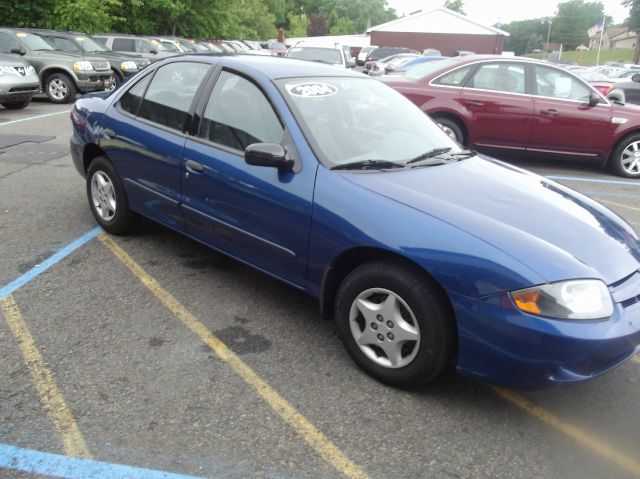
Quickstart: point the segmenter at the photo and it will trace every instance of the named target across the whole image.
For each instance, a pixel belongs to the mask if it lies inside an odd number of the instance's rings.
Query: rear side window
[[[470,66],[463,67],[450,72],[444,75],[433,81],[433,84],[449,86],[462,86],[470,71],[473,67],[473,65],[468,65]],[[437,62],[434,62],[435,66],[438,67]]]
[[[468,87],[495,91],[517,93],[525,93],[525,69],[523,64],[516,64],[494,63],[492,64],[484,64],[478,69],[469,83]]]
[[[148,75],[137,83],[124,94],[120,100],[120,107],[125,111],[133,115],[137,115],[140,109],[145,91],[151,79],[152,75]]]
[[[141,117],[159,124],[183,132],[191,104],[198,88],[209,68],[207,64],[188,62],[174,62],[159,68],[149,86],[143,100],[139,115]]]
[[[271,105],[263,94],[254,84],[242,77],[225,71],[220,76],[215,86],[205,111],[202,129],[200,136],[208,140],[234,149],[243,151],[249,145],[262,142],[281,143],[283,135],[283,128]]]
[[[116,51],[120,51],[135,52],[135,44],[134,39],[124,38],[114,38],[113,43],[112,49]]]

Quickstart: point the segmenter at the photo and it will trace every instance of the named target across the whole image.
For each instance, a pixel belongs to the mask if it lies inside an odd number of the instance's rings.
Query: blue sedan
[[[90,94],[78,100],[71,113],[73,128],[71,151],[76,168],[85,177],[89,204],[96,221],[110,234],[127,234],[143,215],[318,298],[324,316],[333,317],[347,351],[362,369],[382,382],[399,387],[418,387],[454,368],[463,375],[512,387],[537,388],[594,378],[632,358],[640,342],[640,239],[625,221],[595,201],[537,175],[464,150],[409,101],[380,82],[346,70],[301,61],[251,56],[181,56],[155,63],[114,93]]]

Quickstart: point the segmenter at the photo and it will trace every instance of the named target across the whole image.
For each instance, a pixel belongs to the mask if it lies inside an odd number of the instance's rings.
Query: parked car
[[[0,104],[6,108],[12,110],[16,110],[25,108],[30,104],[32,97],[40,91],[40,81],[34,69],[31,65],[7,55],[0,55]]]
[[[394,55],[399,54],[404,54],[408,53],[415,54],[420,54],[417,51],[410,49],[402,47],[380,47],[375,49],[368,53],[365,62],[373,61],[377,61],[384,58]]]
[[[346,68],[351,68],[355,67],[355,60],[350,57],[347,58],[341,46],[330,47],[319,45],[302,44],[289,48],[285,56],[287,58],[318,62]]]
[[[368,54],[379,47],[372,45],[370,46],[366,46],[361,49],[356,58],[356,61],[358,66],[362,66],[366,63]]]
[[[428,62],[444,60],[450,57],[438,56],[418,56],[392,68],[387,67],[385,70],[385,75],[394,76],[400,76],[405,74],[413,68]]]
[[[621,176],[640,178],[640,164],[634,153],[640,143],[640,112],[613,104],[587,83],[572,73],[544,62],[521,58],[505,58],[498,56],[468,56],[428,63],[415,68],[400,78],[382,77],[382,81],[402,93],[432,117],[456,141],[474,148],[495,153],[522,154],[563,157],[606,164],[612,171]]]
[[[117,52],[134,53],[138,54],[143,57],[148,59],[152,62],[156,61],[160,59],[175,55],[176,53],[168,50],[157,40],[151,38],[132,35],[120,34],[98,34],[91,37],[102,43],[110,49]]]
[[[177,37],[161,37],[155,36],[150,38],[156,41],[166,49],[166,50],[175,54],[180,53],[194,53],[199,51],[192,43],[186,39],[181,38]]]
[[[105,58],[98,56],[83,56],[75,53],[56,51],[54,47],[41,37],[23,30],[15,29],[0,28],[0,53],[8,54],[33,66],[40,80],[41,87],[53,103],[69,103],[74,101],[78,92],[83,93],[110,89],[113,79],[109,62]]]
[[[263,56],[272,56],[270,52],[266,50],[260,49],[259,50],[251,48],[243,42],[236,40],[225,40],[224,42],[238,53],[254,55]]]
[[[624,81],[616,82],[607,96],[610,100],[623,105],[629,103],[629,104],[640,105],[640,72],[636,72],[631,78]]]
[[[113,74],[113,78],[112,87],[115,88],[144,68],[150,64],[149,60],[139,55],[113,52],[101,43],[96,41],[82,33],[68,32],[59,32],[52,30],[30,30],[30,32],[38,35],[45,39],[54,46],[57,50],[76,53],[84,57],[86,55],[98,55],[108,60]]]
[[[387,70],[403,64],[411,60],[420,56],[419,54],[409,53],[401,53],[399,54],[395,54],[377,61],[367,61],[364,66],[363,73],[372,76],[379,76],[384,74]]]
[[[587,82],[601,93],[606,96],[614,86],[615,82],[613,79],[601,73],[588,70],[583,68],[584,69],[579,69],[571,70],[572,72]]]
[[[270,51],[271,55],[274,56],[284,57],[287,51],[287,46],[280,42],[274,41],[269,41],[265,44],[265,48]]]
[[[344,345],[357,364],[379,381],[408,388],[424,384],[451,368],[471,377],[510,386],[538,388],[595,378],[633,357],[640,342],[640,237],[624,220],[593,200],[541,176],[463,150],[413,104],[381,82],[350,71],[316,63],[233,55],[229,56],[182,56],[155,63],[111,95],[95,94],[78,99],[72,110],[71,156],[78,171],[85,177],[89,206],[98,224],[111,234],[126,234],[142,214],[318,298],[326,314],[333,316]]]

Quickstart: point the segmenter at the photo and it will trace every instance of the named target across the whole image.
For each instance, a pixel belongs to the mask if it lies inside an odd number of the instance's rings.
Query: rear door
[[[188,233],[212,246],[299,287],[305,284],[309,233],[313,192],[317,162],[302,166],[300,156],[289,134],[288,122],[294,122],[286,106],[272,84],[260,86],[250,78],[232,70],[223,70],[203,108],[200,131],[197,138],[189,138],[185,146],[183,170],[183,209]],[[248,145],[260,142],[278,143],[284,146],[290,156],[300,166],[291,171],[280,171],[275,168],[247,165],[244,160],[244,150]]]
[[[196,93],[210,68],[210,64],[193,62],[171,62],[141,78],[119,98],[103,121],[104,133],[100,146],[115,165],[121,175],[128,199],[133,209],[157,221],[174,228],[183,229],[184,224],[179,205],[181,185],[181,163],[186,134]]]
[[[539,153],[550,153],[575,156],[594,157],[603,157],[610,148],[612,133],[616,125],[612,121],[610,107],[603,98],[596,106],[589,105],[589,98],[593,90],[572,75],[560,69],[548,66],[531,64],[534,79],[535,107],[534,125],[528,150]]]
[[[531,95],[527,94],[527,80],[525,64],[517,62],[483,62],[467,82],[458,100],[467,111],[469,127],[468,143],[472,146],[519,150],[526,148],[532,130],[534,104]]]

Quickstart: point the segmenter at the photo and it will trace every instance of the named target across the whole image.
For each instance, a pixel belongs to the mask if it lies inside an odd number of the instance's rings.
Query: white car
[[[342,46],[337,45],[333,47],[317,45],[298,44],[288,50],[284,57],[328,64],[346,68],[354,68],[356,64],[355,59],[346,55]]]

